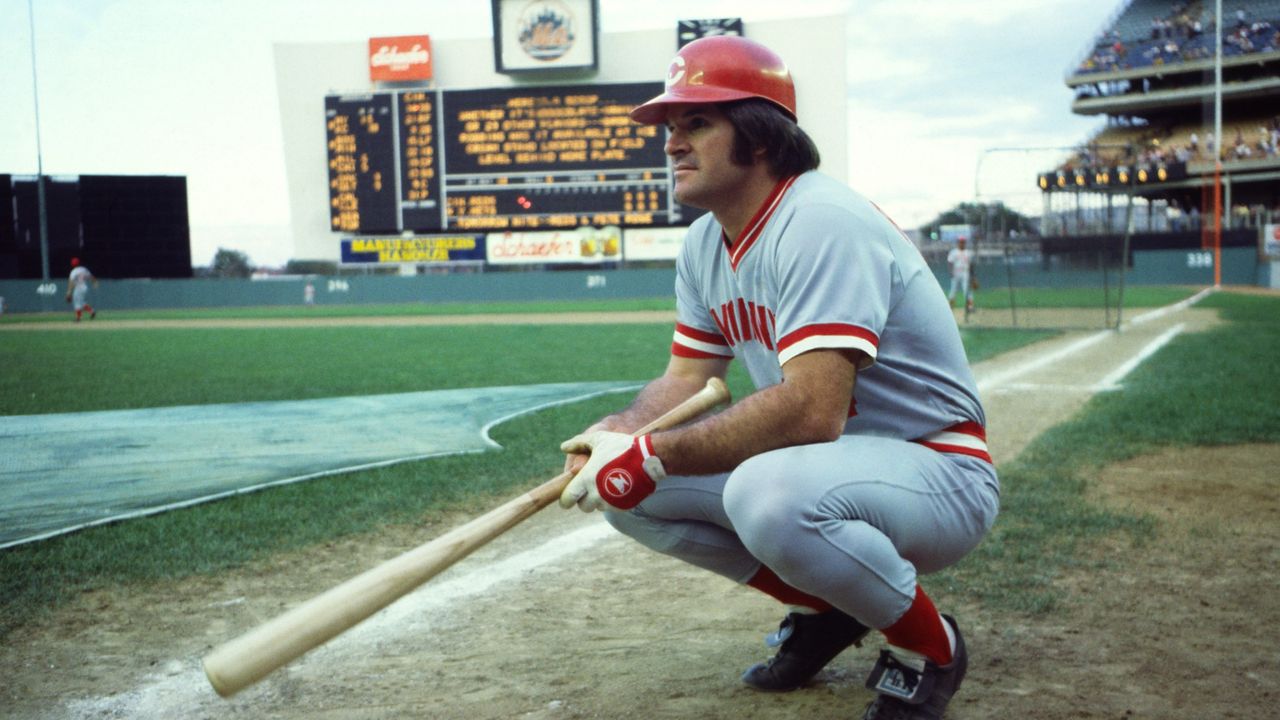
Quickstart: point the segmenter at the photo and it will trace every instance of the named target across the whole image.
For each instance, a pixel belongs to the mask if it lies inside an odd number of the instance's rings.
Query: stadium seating
[[[1211,58],[1215,54],[1214,11],[1213,4],[1202,0],[1192,2],[1171,2],[1167,0],[1133,0],[1095,40],[1093,52],[1073,71],[1079,75],[1175,64]],[[1229,57],[1260,52],[1280,52],[1280,0],[1223,0],[1223,57]],[[1237,16],[1242,11],[1244,20],[1243,26]]]
[[[1064,164],[1069,167],[1117,166],[1132,165],[1137,162],[1212,162],[1213,122],[1208,120],[1169,126],[1131,126],[1109,125],[1088,140],[1082,149]],[[1221,155],[1224,163],[1255,161],[1280,162],[1280,150],[1273,143],[1270,132],[1278,118],[1264,113],[1254,113],[1247,116],[1224,120],[1222,128],[1223,144],[1227,150]],[[1248,148],[1247,155],[1238,155],[1234,149],[1238,136]],[[1194,134],[1196,141],[1193,149],[1192,138]]]

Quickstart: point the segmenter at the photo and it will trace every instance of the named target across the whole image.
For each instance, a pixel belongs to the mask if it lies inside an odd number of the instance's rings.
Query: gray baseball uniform
[[[89,270],[83,266],[76,266],[71,271],[69,275],[69,283],[72,287],[73,291],[73,309],[77,311],[82,310],[87,303],[87,297],[89,289],[89,284],[92,276]]]
[[[915,247],[872,203],[825,175],[814,171],[780,182],[731,250],[710,212],[691,226],[677,263],[677,324],[671,352],[687,358],[739,358],[758,389],[782,382],[782,365],[803,352],[821,349],[855,349],[865,352],[843,436],[834,442],[783,448],[752,457],[728,474],[669,478],[633,511],[606,513],[612,525],[649,547],[744,583],[765,563],[792,587],[822,598],[871,627],[887,627],[904,613],[914,599],[917,573],[933,572],[956,562],[977,544],[994,520],[998,507],[999,484],[985,442],[985,417],[946,296]]]

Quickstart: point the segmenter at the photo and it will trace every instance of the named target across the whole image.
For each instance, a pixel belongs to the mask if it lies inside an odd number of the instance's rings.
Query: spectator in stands
[[[1242,131],[1237,129],[1234,145],[1234,157],[1239,160],[1247,159],[1251,154],[1251,149],[1248,144],[1244,139]]]
[[[1280,36],[1280,32],[1276,32],[1270,22],[1266,21],[1262,21],[1254,24],[1251,30],[1259,51],[1272,51],[1277,49],[1277,36]]]
[[[1183,229],[1183,224],[1184,216],[1180,206],[1176,199],[1171,199],[1166,210],[1166,215],[1169,221],[1171,231],[1180,233]]]
[[[1254,52],[1255,47],[1250,38],[1246,28],[1231,36],[1236,39],[1234,43],[1237,46],[1242,54]]]
[[[1127,53],[1127,49],[1125,45],[1122,41],[1117,39],[1112,47],[1112,51],[1117,59],[1117,63],[1122,63]]]

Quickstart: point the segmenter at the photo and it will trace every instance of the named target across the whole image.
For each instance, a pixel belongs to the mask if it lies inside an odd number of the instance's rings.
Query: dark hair
[[[753,164],[756,159],[755,150],[764,149],[764,161],[768,163],[775,177],[782,178],[800,174],[817,168],[820,163],[820,153],[811,138],[787,115],[771,102],[755,97],[723,104],[720,108],[736,130],[732,157],[733,162],[744,166]]]

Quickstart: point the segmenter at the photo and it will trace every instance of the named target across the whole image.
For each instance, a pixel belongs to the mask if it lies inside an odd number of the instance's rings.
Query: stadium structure
[[[675,28],[603,34],[590,66],[513,71],[496,58],[497,37],[447,38],[407,35],[334,43],[276,44],[274,55],[295,261],[325,268],[278,276],[279,282],[192,281],[184,178],[163,178],[167,203],[120,177],[48,178],[49,228],[44,233],[35,178],[0,174],[0,292],[13,312],[60,310],[59,285],[44,278],[39,237],[48,235],[48,260],[59,283],[70,256],[81,257],[108,280],[115,308],[281,305],[299,303],[310,272],[335,276],[320,286],[319,304],[654,297],[670,292],[673,261],[690,218],[672,201],[659,137],[633,129],[622,110],[661,88],[652,74],[688,36],[683,21]],[[1065,75],[1073,113],[1099,119],[1098,130],[1069,148],[991,148],[978,158],[974,205],[963,204],[914,236],[932,269],[946,286],[949,242],[964,233],[976,252],[973,289],[981,284],[977,322],[1028,324],[1026,289],[1096,288],[1105,300],[1096,326],[1117,324],[1125,285],[1280,284],[1280,0],[1223,0],[1220,25],[1215,1],[1124,0],[1084,47]],[[742,22],[739,30],[791,59],[803,124],[823,151],[825,173],[847,180],[848,103],[829,87],[847,84],[845,16]],[[386,79],[375,44],[430,45],[431,71],[426,77]],[[989,151],[1018,157],[1016,172],[982,164]],[[1013,177],[1018,189],[999,192],[979,182],[983,172],[1000,184]],[[1018,197],[1016,210],[990,199]]]
[[[1066,85],[1074,91],[1073,113],[1106,118],[1104,124],[1061,164],[1038,175],[1044,210],[1041,221],[1045,253],[1065,253],[1116,245],[1116,237],[1124,234],[1132,250],[1240,248],[1260,246],[1260,229],[1280,221],[1280,0],[1221,0],[1221,26],[1217,22],[1217,3],[1204,1],[1130,0],[1121,4],[1066,73]]]

